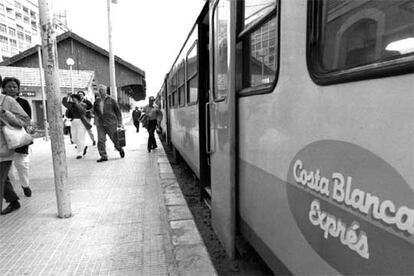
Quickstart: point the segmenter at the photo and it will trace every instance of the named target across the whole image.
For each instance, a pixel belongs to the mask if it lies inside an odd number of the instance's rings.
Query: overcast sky
[[[147,96],[156,94],[161,87],[163,78],[170,68],[205,2],[204,0],[118,0],[118,4],[112,4],[112,29],[114,54],[120,57],[145,71],[147,86]],[[103,48],[108,50],[107,9],[106,0],[51,0],[55,10],[67,10],[68,24],[72,31]]]

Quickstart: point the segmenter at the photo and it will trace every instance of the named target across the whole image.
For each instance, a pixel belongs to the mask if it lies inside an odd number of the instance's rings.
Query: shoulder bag
[[[31,144],[33,141],[33,137],[27,133],[24,127],[19,127],[21,128],[11,126],[8,122],[2,119],[0,119],[5,125],[2,127],[2,131],[8,147],[10,149],[14,149],[27,145]],[[5,96],[1,104],[2,107],[4,100]]]

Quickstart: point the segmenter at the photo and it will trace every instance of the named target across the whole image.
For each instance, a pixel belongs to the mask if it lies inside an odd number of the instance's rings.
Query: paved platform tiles
[[[125,159],[121,159],[111,142],[107,140],[108,162],[95,163],[99,157],[96,147],[89,146],[87,155],[79,160],[75,159],[76,151],[66,137],[66,148],[71,196],[72,217],[67,219],[57,219],[57,209],[51,156],[50,143],[38,138],[32,147],[30,180],[33,193],[32,198],[26,198],[18,185],[13,185],[21,199],[21,209],[11,214],[0,217],[0,275],[215,275],[216,273],[186,204],[160,142],[158,149],[150,153],[146,152],[147,131],[142,129],[138,134],[131,127],[127,126],[127,143]]]

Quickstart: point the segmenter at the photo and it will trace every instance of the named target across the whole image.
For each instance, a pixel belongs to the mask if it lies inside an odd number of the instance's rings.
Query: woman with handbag
[[[0,205],[1,215],[4,215],[14,211],[20,208],[19,198],[16,194],[8,178],[8,174],[11,166],[14,155],[14,149],[9,149],[4,133],[3,128],[5,128],[5,122],[11,126],[21,128],[30,125],[30,118],[16,100],[8,96],[0,94],[0,200]],[[2,209],[3,197],[10,204],[3,211]]]
[[[30,197],[32,193],[29,184],[29,166],[30,162],[29,155],[29,145],[26,145],[15,149],[14,159],[9,173],[9,177],[12,183],[16,183],[16,178],[14,175],[14,166],[16,170],[20,180],[20,184],[23,189],[25,196]],[[19,98],[20,88],[20,80],[16,78],[12,77],[5,77],[2,82],[3,94],[14,98],[20,105],[30,118],[32,113],[30,105],[28,101],[20,97]]]

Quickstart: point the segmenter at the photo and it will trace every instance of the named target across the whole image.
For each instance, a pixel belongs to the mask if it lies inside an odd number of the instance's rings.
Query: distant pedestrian
[[[91,128],[92,126],[85,117],[86,113],[86,109],[85,105],[81,104],[81,100],[79,94],[71,94],[67,97],[63,97],[62,103],[65,107],[69,109],[72,115],[71,130],[73,140],[76,145],[77,153],[76,159],[81,159],[87,152],[87,147],[85,144],[85,138],[87,130]]]
[[[107,93],[107,87],[101,84],[98,88],[99,96],[96,100],[94,104],[93,109],[95,116],[95,120],[97,128],[98,136],[98,150],[101,157],[96,162],[103,162],[108,160],[106,149],[106,136],[107,134],[114,144],[119,153],[122,159],[125,155],[123,148],[118,146],[117,139],[116,135],[117,129],[122,127],[122,115],[119,107],[116,101],[110,97]]]
[[[67,118],[65,114],[63,116],[62,114],[63,121],[64,131],[64,135],[69,135],[69,136],[72,143],[71,130],[71,120],[68,118]]]
[[[154,104],[155,100],[154,96],[150,96],[149,99],[149,103],[148,105],[144,107],[142,116],[147,116],[148,124],[147,131],[148,129],[149,136],[147,146],[148,153],[152,150],[157,148],[157,144],[154,135],[154,133],[157,127],[160,123],[162,119],[163,115],[161,111],[158,107],[158,106]]]
[[[3,137],[0,141],[0,191],[3,191],[3,198],[10,204],[5,209],[1,211],[1,215],[4,215],[14,211],[20,208],[19,198],[15,192],[9,180],[8,175],[14,156],[14,151],[8,149],[6,141]],[[14,98],[0,94],[0,135],[4,136],[2,128],[5,125],[3,121],[7,122],[11,125],[17,127],[24,127],[30,125],[30,118],[19,104]],[[2,207],[2,202],[0,202],[0,207]],[[0,200],[2,200],[1,196]]]
[[[26,197],[31,197],[32,193],[29,183],[29,167],[30,163],[29,152],[29,144],[21,147],[14,150],[15,152],[13,160],[12,166],[9,173],[9,177],[12,183],[17,184],[17,179],[14,175],[14,169],[16,170],[19,177],[20,184],[22,188],[24,193]],[[24,99],[19,96],[20,92],[20,80],[16,78],[12,77],[7,77],[3,79],[2,84],[3,93],[15,99],[20,105],[26,113],[30,118],[32,113],[30,105],[28,101]]]
[[[139,118],[141,117],[141,112],[137,106],[133,112],[132,111],[132,116],[134,125],[136,128],[136,132],[139,132],[139,128],[140,124]]]
[[[81,100],[81,104],[83,104],[84,105],[86,109],[86,113],[85,116],[89,123],[90,123],[93,117],[93,106],[91,102],[85,97],[85,92],[83,91],[78,91],[78,93],[76,93],[80,96]],[[96,144],[96,143],[93,132],[92,133],[92,128],[86,130],[92,142],[92,145],[95,146]]]

